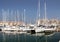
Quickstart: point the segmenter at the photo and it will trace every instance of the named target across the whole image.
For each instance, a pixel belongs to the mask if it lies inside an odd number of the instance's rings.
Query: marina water
[[[0,32],[0,42],[59,42],[60,38],[60,32],[51,33],[51,34],[39,33],[34,34],[26,33],[22,34],[16,33],[6,33]]]

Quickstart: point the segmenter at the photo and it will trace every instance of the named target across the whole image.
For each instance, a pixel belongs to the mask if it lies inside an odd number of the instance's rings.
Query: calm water
[[[49,35],[45,35],[44,33],[30,34],[17,34],[5,33],[0,32],[0,42],[58,42],[60,39],[60,32],[53,33]]]

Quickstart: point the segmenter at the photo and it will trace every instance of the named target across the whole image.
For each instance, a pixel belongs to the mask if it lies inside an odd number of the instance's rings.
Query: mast
[[[16,10],[15,12],[15,24],[16,22]]]
[[[5,22],[6,22],[6,12],[3,8],[2,10],[2,21]]]
[[[19,10],[17,10],[17,25],[21,24],[20,23],[19,18]]]
[[[46,0],[44,0],[44,4],[45,10],[45,20],[44,21],[46,26],[47,22],[47,18],[46,7]]]
[[[14,25],[16,25],[17,21],[17,12],[16,11],[14,12],[15,14],[14,20],[15,18],[14,23],[15,21]]]
[[[38,5],[38,12],[39,18],[37,19],[40,19],[40,0],[39,0]]]
[[[38,13],[37,11],[38,17],[38,25],[40,25],[40,0],[38,0]]]
[[[25,23],[25,15],[26,9],[24,9],[24,25]]]
[[[19,11],[17,9],[17,22],[19,22]]]
[[[45,10],[45,21],[47,18],[46,7],[46,0],[44,0],[44,4]]]
[[[4,23],[4,12],[3,14],[4,10],[2,8],[2,20]]]
[[[7,15],[6,19],[7,17],[7,22],[9,22],[9,15],[10,17],[9,12],[9,8],[6,13]]]
[[[10,14],[11,14],[10,20],[11,19],[12,22],[14,18],[13,17],[13,11],[12,9]]]

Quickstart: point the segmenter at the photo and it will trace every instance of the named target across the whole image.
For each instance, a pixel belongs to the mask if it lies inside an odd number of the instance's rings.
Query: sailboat
[[[35,28],[35,32],[38,33],[39,32],[43,32],[45,27],[42,27],[44,26],[40,24],[40,0],[38,2],[38,9],[39,7],[38,11],[39,19],[38,24],[33,28]]]
[[[50,25],[52,24],[47,24],[46,20],[47,22],[47,18],[46,7],[46,0],[44,0],[45,12],[45,26],[44,31],[51,32],[51,31],[55,31],[56,29],[56,25],[54,24]]]
[[[24,16],[21,17],[24,17],[24,18],[21,19],[25,20],[23,22],[25,23],[23,23],[21,27],[20,25],[20,30],[23,32],[29,33],[27,32],[31,33],[31,31],[34,31],[34,26],[32,25],[26,26],[25,21],[26,18],[25,17],[26,8],[25,10],[24,8]]]
[[[15,32],[15,33],[18,32],[20,29],[17,26],[14,26],[12,25],[11,27],[10,25],[7,24],[4,24],[5,26],[2,28],[2,32],[5,32],[5,33],[11,33],[12,32],[14,33]],[[6,17],[7,12],[6,12],[5,17]],[[6,22],[8,22],[5,20]],[[4,16],[4,13],[3,16]],[[15,21],[16,22],[16,20]],[[15,31],[17,31],[15,32]],[[16,14],[16,13],[15,13]],[[15,18],[16,19],[16,18]],[[4,19],[3,20],[4,20]]]
[[[54,31],[56,30],[56,25],[55,24],[51,25],[50,23],[50,25],[46,23],[47,18],[46,13],[46,0],[44,0],[44,4],[45,10],[45,24],[43,25],[40,24],[40,21],[38,21],[38,26],[35,27],[35,32],[42,32],[46,31],[48,32],[51,31],[49,32]],[[40,17],[40,0],[39,1],[39,19]]]

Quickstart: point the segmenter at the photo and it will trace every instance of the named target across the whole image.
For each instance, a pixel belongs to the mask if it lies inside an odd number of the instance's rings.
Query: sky
[[[11,11],[12,9],[14,11],[19,10],[20,14],[18,15],[21,15],[20,18],[23,18],[21,17],[23,12],[24,12],[24,8],[26,10],[25,13],[25,15],[26,21],[30,22],[31,21],[32,22],[36,20],[38,7],[38,0],[0,0],[0,19],[2,19],[2,15],[1,17],[2,13],[1,12],[3,8],[5,11],[7,10]],[[60,19],[60,0],[46,0],[46,5],[47,17],[49,19],[56,18]],[[44,0],[40,0],[40,17],[41,19],[44,18]],[[12,17],[15,15],[13,13],[13,16],[9,15]]]

